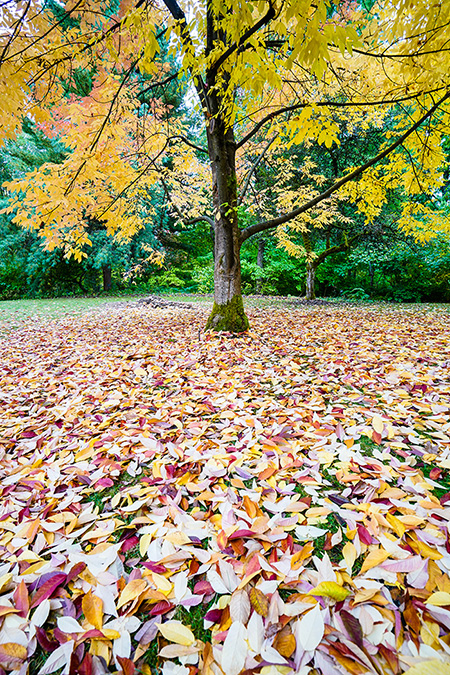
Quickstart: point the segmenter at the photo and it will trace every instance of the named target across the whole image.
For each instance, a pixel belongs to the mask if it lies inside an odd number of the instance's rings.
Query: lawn
[[[2,393],[0,460],[0,667],[19,672],[28,661],[31,673],[162,673],[166,675],[236,675],[245,671],[267,675],[307,675],[426,673],[448,673],[450,614],[450,319],[448,306],[347,305],[338,303],[308,306],[253,299],[249,309],[251,332],[241,336],[204,334],[209,301],[158,309],[106,299],[2,303],[4,339],[0,342],[0,386]]]

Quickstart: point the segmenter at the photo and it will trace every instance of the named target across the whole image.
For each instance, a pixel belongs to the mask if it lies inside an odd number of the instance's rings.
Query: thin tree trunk
[[[258,241],[257,261],[257,265],[262,271],[264,268],[264,260],[265,246],[266,242],[264,238],[260,237]],[[256,291],[259,295],[261,293],[262,277],[258,277],[256,281]]]
[[[306,289],[306,300],[310,301],[315,299],[315,287],[316,267],[313,263],[308,261],[307,264]]]
[[[240,240],[237,217],[237,186],[235,160],[236,145],[232,128],[225,129],[225,125],[217,114],[210,122],[208,129],[208,146],[212,172],[213,192],[213,204],[215,219],[214,270],[214,306],[205,328],[217,331],[242,332],[248,329],[248,322],[243,306],[241,287]]]
[[[369,265],[370,284],[370,288],[373,293],[374,285],[374,280],[375,268],[373,262],[370,262]]]
[[[103,291],[105,292],[109,291],[111,288],[112,283],[111,272],[111,266],[109,265],[103,265],[102,267],[102,271]]]

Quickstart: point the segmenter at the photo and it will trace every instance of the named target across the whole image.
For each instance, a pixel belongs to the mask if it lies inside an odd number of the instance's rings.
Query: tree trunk
[[[310,301],[315,299],[315,288],[316,266],[312,263],[307,261],[306,291],[306,300]]]
[[[370,288],[373,293],[374,287],[374,280],[375,268],[373,262],[370,262],[369,265],[370,284]]]
[[[110,290],[111,288],[112,283],[111,276],[111,266],[109,265],[104,265],[103,264],[102,269],[103,291],[106,292]]]
[[[214,267],[214,306],[205,328],[217,331],[242,332],[248,329],[249,324],[243,306],[241,287],[240,236],[237,218],[237,186],[235,160],[236,145],[232,128],[227,129],[217,113],[218,106],[214,105],[216,114],[210,121],[208,128],[208,147],[211,164],[213,188],[213,204],[215,220]],[[217,103],[212,96],[212,103]]]
[[[265,246],[266,242],[264,238],[260,237],[258,241],[257,261],[257,265],[262,271],[264,268],[264,260]],[[261,277],[258,277],[256,281],[256,291],[258,294],[261,293],[262,279]]]

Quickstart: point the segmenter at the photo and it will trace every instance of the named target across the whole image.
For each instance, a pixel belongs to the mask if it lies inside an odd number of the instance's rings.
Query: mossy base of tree
[[[206,330],[223,331],[237,333],[245,332],[249,327],[249,323],[245,313],[241,295],[236,295],[231,301],[223,305],[219,305],[215,302],[206,326]]]

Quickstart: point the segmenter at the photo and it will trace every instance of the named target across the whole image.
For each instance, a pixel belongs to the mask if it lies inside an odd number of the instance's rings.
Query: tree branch
[[[432,116],[435,111],[450,97],[450,91],[446,91],[448,92],[436,103],[411,127],[394,142],[377,155],[367,162],[343,177],[322,193],[307,202],[301,206],[286,214],[270,220],[250,226],[241,231],[240,241],[242,243],[247,240],[250,236],[269,229],[273,229],[280,225],[289,221],[313,207],[327,198],[345,184],[361,175],[364,171],[382,160],[398,147],[413,133],[419,128],[422,123]]]
[[[367,107],[379,105],[393,105],[397,103],[408,101],[416,99],[424,93],[431,94],[446,88],[442,86],[427,92],[422,92],[394,99],[383,99],[370,102],[333,101],[315,102],[314,103],[304,102],[281,108],[268,114],[257,123],[236,145],[236,149],[238,149],[251,139],[263,126],[279,115],[308,107],[328,107],[332,108],[353,107]]]
[[[179,217],[182,222],[187,225],[205,221],[212,227],[214,226],[214,220],[207,215],[201,216],[187,220],[184,217],[180,209],[174,201],[172,200],[169,188],[163,176],[160,176],[160,180],[163,186],[164,191],[168,200],[171,204],[175,210]]]
[[[181,135],[170,136],[170,140],[179,140],[187,145],[200,152],[205,154],[209,154],[207,149],[197,145],[185,137]]]
[[[261,28],[270,22],[276,15],[275,10],[270,0],[269,1],[269,9],[265,15],[251,27],[240,37],[239,41],[234,43],[223,52],[207,72],[207,81],[213,81],[219,69],[228,58],[230,56],[237,50],[241,49],[247,40]]]
[[[183,46],[187,49],[191,49],[195,53],[194,47],[184,12],[183,11],[175,0],[163,0],[165,5],[175,20],[181,23],[181,38]],[[194,79],[195,87],[203,109],[207,111],[209,107],[204,83],[201,76],[197,75]]]
[[[244,185],[238,200],[238,206],[241,205],[246,193],[250,183],[252,176],[261,162],[267,152],[272,144],[275,140],[279,134],[276,134],[267,144],[262,152],[249,170],[245,179]]]

